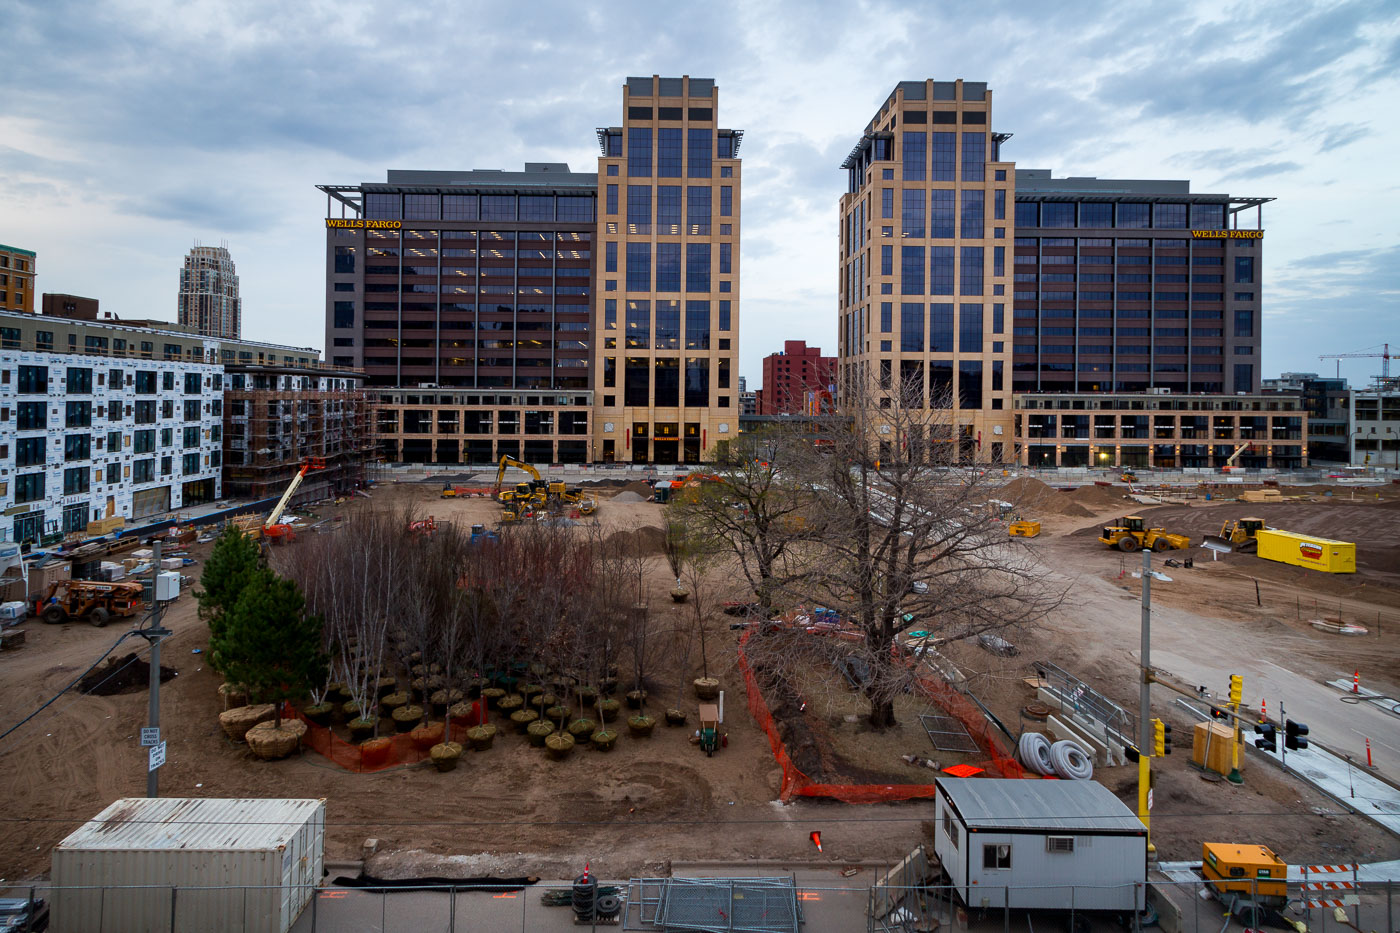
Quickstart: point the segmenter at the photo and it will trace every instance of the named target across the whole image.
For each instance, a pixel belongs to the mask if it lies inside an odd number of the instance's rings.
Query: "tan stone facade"
[[[738,363],[740,292],[741,161],[736,157],[743,132],[724,129],[719,124],[719,90],[711,79],[650,77],[627,79],[623,97],[623,125],[599,129],[598,191],[593,386],[595,397],[592,459],[601,462],[695,462],[713,458],[717,445],[738,435]]]
[[[948,419],[940,419],[931,442],[957,442],[963,459],[989,461],[1013,460],[1010,322],[1015,184],[1014,163],[998,161],[1003,136],[992,131],[992,94],[984,83],[928,80],[900,83],[867,127],[844,165],[851,179],[840,204],[840,244],[838,396],[862,396],[883,407],[899,404],[902,386],[913,387],[913,404],[947,410]]]

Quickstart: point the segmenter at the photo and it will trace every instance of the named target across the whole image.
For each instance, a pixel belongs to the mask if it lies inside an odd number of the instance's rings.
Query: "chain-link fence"
[[[525,887],[453,886],[362,888],[170,887],[166,886],[53,888],[43,884],[11,889],[3,906],[16,912],[0,917],[0,930],[48,930],[58,933],[179,933],[208,930],[250,933],[523,933],[593,930],[646,931],[792,931],[796,933],[922,933],[933,930],[1005,931],[1125,929],[1137,933],[1154,927],[1168,933],[1221,933],[1275,924],[1276,917],[1251,914],[1247,900],[1265,893],[1246,880],[1246,891],[1215,893],[1205,881],[1153,881],[1146,885],[978,885],[962,890],[950,886],[881,884],[862,886],[811,884],[796,880],[797,925],[753,925],[719,908],[711,918],[688,918],[679,925],[657,925],[656,913],[628,907],[629,882],[599,882],[599,893],[613,893],[622,904],[616,915],[576,924],[568,884],[538,884]],[[1310,932],[1400,931],[1400,882],[1347,882],[1341,887],[1303,891],[1293,882],[1276,911],[1284,918],[1304,923]],[[1118,907],[1085,907],[1116,903]]]

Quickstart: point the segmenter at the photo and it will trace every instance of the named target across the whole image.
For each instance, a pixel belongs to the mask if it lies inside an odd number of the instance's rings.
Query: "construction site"
[[[1400,857],[1400,546],[1394,543],[1400,484],[1209,477],[1189,484],[1104,474],[1062,483],[1055,473],[988,472],[986,504],[1000,530],[1066,598],[1036,622],[950,640],[912,612],[895,639],[913,674],[893,702],[893,725],[872,728],[862,655],[803,654],[803,641],[857,641],[849,622],[815,604],[793,605],[770,620],[753,616],[752,593],[736,561],[715,560],[681,581],[668,560],[668,508],[687,491],[721,476],[582,469],[563,478],[514,460],[483,474],[401,474],[336,498],[325,491],[360,479],[317,476],[354,451],[317,449],[318,419],[368,417],[363,398],[328,396],[322,413],[284,411],[276,390],[249,388],[243,398],[251,484],[284,500],[262,523],[293,528],[263,545],[273,567],[294,575],[297,556],[347,533],[367,514],[392,515],[413,540],[458,528],[480,552],[525,533],[598,545],[637,585],[624,597],[655,637],[644,676],[631,668],[636,646],[544,664],[548,649],[509,649],[523,661],[433,671],[431,644],[419,649],[407,611],[389,614],[369,733],[339,713],[351,692],[298,704],[304,739],[284,757],[264,761],[221,720],[241,702],[208,665],[209,632],[188,594],[169,604],[160,702],[167,756],[159,771],[162,796],[325,798],[325,858],[378,880],[574,878],[586,862],[598,878],[650,880],[685,874],[750,877],[800,865],[804,890],[832,889],[804,904],[809,929],[824,929],[820,911],[847,903],[838,889],[855,891],[852,912],[873,930],[1000,924],[1011,895],[981,901],[946,864],[945,810],[978,831],[963,784],[1026,787],[987,812],[1034,806],[1052,784],[1106,787],[1109,799],[1055,806],[1098,808],[1142,836],[1139,757],[1151,759],[1150,871],[1076,875],[1081,909],[1091,908],[1094,883],[1151,889],[1153,910],[1185,929],[1218,929],[1220,914],[1197,908],[1205,843],[1264,847],[1292,872],[1282,906],[1301,916],[1315,898],[1294,878],[1297,865],[1374,866]],[[0,745],[11,793],[0,874],[11,881],[44,878],[54,845],[116,798],[141,796],[147,772],[145,681],[122,693],[68,693]],[[108,630],[27,620],[23,642],[1,654],[0,702],[14,720],[55,694],[112,641]],[[1139,735],[1140,624],[1144,554],[1151,569],[1152,717],[1168,728],[1164,750]],[[1269,534],[1351,547],[1328,569],[1270,555]],[[1310,726],[1311,750],[1264,749],[1255,723],[1276,723],[1281,747],[1286,719]],[[189,591],[213,545],[209,532],[185,546]],[[1360,889],[1368,929],[1382,927],[1387,889]],[[256,459],[271,437],[295,442],[304,459]],[[449,721],[461,758],[433,767]],[[535,607],[557,584],[532,576],[537,594],[513,597]],[[558,677],[571,664],[596,664],[570,683]],[[1029,875],[1013,884],[1044,887],[1047,876]],[[572,734],[563,755],[546,737]],[[1067,839],[1094,835],[1065,823]],[[526,729],[554,716],[559,728]]]

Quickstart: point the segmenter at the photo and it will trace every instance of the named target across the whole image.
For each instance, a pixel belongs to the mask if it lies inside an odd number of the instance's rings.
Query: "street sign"
[[[141,733],[141,747],[149,747],[157,745],[160,741],[160,729],[157,727],[142,727],[140,731]]]
[[[154,771],[163,765],[166,760],[166,743],[163,741],[151,747],[148,759],[148,771]]]

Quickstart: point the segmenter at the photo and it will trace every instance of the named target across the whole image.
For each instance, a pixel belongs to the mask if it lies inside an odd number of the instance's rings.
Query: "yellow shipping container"
[[[1356,573],[1356,544],[1352,543],[1264,528],[1257,533],[1258,557],[1331,573]]]

